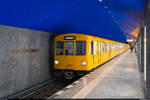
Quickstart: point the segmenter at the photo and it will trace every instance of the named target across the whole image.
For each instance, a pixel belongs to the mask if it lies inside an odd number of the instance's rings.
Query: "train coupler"
[[[67,79],[73,79],[74,75],[75,74],[71,71],[64,71],[64,78]]]

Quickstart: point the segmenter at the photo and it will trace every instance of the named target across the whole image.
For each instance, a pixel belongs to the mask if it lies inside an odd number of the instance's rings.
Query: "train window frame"
[[[94,42],[92,40],[90,43],[91,54],[93,55],[94,53]]]
[[[100,43],[101,42],[97,41],[97,53],[100,54]]]
[[[65,44],[64,49],[64,55],[69,56],[73,56],[74,54],[74,43],[75,45],[74,41],[65,41],[64,44]],[[66,54],[66,43],[68,42],[72,42],[73,44],[73,49],[72,54]],[[69,47],[70,47],[70,46],[69,45]],[[69,51],[70,51],[70,50],[69,49]]]
[[[104,52],[108,52],[108,43],[106,41],[106,49],[105,47],[106,51]]]
[[[107,42],[102,42],[102,52],[107,52],[108,44]]]
[[[115,49],[115,43],[113,43],[113,52]]]
[[[108,42],[107,45],[107,52],[111,51],[110,50],[110,42]]]
[[[56,41],[55,51],[55,55],[64,55],[64,41]],[[61,43],[59,42],[63,43],[62,53],[60,54],[57,53],[58,48],[57,47],[57,43]]]
[[[74,44],[75,45],[75,54],[76,56],[83,56],[86,55],[86,41],[75,41],[75,44]],[[79,53],[80,50],[78,51],[78,53],[77,53],[77,45],[76,44],[81,43],[81,52]],[[85,48],[83,49],[83,45],[84,45]],[[79,42],[77,43],[77,42]],[[83,44],[84,43],[84,44]],[[83,53],[84,52],[84,53]]]
[[[110,51],[112,51],[112,43],[110,43]]]
[[[103,41],[102,44],[102,52],[105,52],[105,46]]]

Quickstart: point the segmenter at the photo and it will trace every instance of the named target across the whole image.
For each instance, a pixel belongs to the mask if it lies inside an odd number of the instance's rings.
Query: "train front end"
[[[55,37],[55,45],[54,62],[54,66],[55,76],[62,76],[66,79],[71,79],[77,75],[80,75],[85,72],[89,70],[88,65],[88,52],[87,54],[88,49],[88,45],[87,40],[88,40],[86,35],[78,34],[63,34]]]

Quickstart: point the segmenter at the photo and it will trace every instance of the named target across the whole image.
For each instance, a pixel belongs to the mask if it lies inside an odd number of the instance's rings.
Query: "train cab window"
[[[72,41],[69,41],[65,42],[65,55],[73,55],[74,42]]]
[[[91,43],[91,54],[94,54],[93,42],[92,40]]]
[[[75,44],[75,55],[86,55],[86,41],[76,41]]]
[[[63,55],[64,42],[59,42],[61,41],[57,42],[56,43],[56,55]]]

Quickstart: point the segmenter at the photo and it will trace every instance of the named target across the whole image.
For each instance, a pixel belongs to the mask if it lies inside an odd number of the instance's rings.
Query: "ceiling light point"
[[[108,8],[106,5],[104,8]]]

